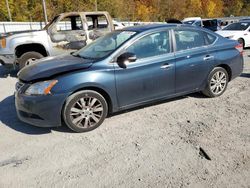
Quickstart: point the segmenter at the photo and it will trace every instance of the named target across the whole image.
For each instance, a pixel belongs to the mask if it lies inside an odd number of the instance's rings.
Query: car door
[[[92,13],[90,14],[85,14],[85,18],[87,22],[88,26],[89,37],[89,41],[87,42],[90,42],[97,39],[98,38],[114,30],[112,21],[109,15],[108,15],[104,13],[92,14]]]
[[[214,60],[214,56],[208,53],[206,41],[203,31],[194,29],[174,29],[175,47],[176,69],[176,93],[182,93],[194,91],[199,90],[199,89],[205,81],[209,73],[211,65]]]
[[[86,45],[86,34],[83,27],[83,22],[81,17],[80,14],[76,13],[71,13],[60,16],[60,17],[50,32],[49,31],[52,44],[54,54],[59,54],[66,50],[76,50],[81,48]]]
[[[174,94],[175,88],[175,60],[174,53],[171,53],[171,48],[170,35],[168,29],[163,31],[155,32],[144,36],[138,39],[131,44],[125,51],[135,54],[137,58],[135,62],[127,64],[127,68],[121,68],[115,63],[115,74],[117,93],[118,102],[120,107],[124,107],[129,106],[159,98],[164,97],[168,95]]]

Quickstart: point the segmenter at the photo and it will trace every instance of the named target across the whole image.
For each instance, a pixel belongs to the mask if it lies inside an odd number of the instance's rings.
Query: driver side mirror
[[[135,62],[137,59],[136,55],[134,53],[126,52],[122,54],[117,58],[117,63],[119,66],[120,67],[124,69],[127,68],[126,63]]]

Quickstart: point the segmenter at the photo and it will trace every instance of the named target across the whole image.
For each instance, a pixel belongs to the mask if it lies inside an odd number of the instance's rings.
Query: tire
[[[239,38],[238,41],[241,45],[242,43],[242,47],[245,48],[245,42],[243,38]]]
[[[90,131],[97,128],[98,127],[102,124],[106,117],[108,112],[108,107],[107,103],[105,99],[102,95],[97,92],[90,90],[83,90],[85,91],[80,91],[71,95],[67,99],[63,109],[63,117],[64,121],[69,128],[78,133]]]
[[[37,52],[31,51],[33,52],[27,52],[22,55],[19,60],[19,68],[20,70],[26,66],[32,63],[36,60],[44,57],[43,55]]]
[[[225,91],[227,87],[229,79],[228,73],[224,68],[220,67],[215,67],[210,73],[208,77],[206,88],[202,91],[203,94],[207,96],[212,98],[213,97],[217,97],[223,94]]]

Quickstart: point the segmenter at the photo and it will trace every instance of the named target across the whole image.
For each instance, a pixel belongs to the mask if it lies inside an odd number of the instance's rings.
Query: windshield
[[[84,58],[91,59],[98,59],[103,58],[107,56],[113,52],[119,47],[133,36],[137,33],[136,32],[128,31],[114,31],[102,37],[101,37],[90,44],[86,46],[78,51],[72,54],[72,55],[77,56]]]
[[[53,23],[60,17],[58,16],[57,16],[53,18],[53,20],[48,23],[43,29],[43,30],[47,30],[48,29],[51,24],[52,26],[52,22]]]
[[[231,24],[221,30],[239,30],[243,31],[247,29],[250,25],[250,22],[242,22],[238,23],[235,23]]]

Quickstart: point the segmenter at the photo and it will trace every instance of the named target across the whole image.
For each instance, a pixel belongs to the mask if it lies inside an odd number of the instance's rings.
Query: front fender
[[[34,44],[34,43],[42,45],[46,50],[49,48],[48,35],[46,31],[44,30],[45,31],[40,31],[30,32],[18,34],[11,35],[11,36],[7,38],[7,48],[13,52],[14,54],[16,47],[17,47],[21,45]]]
[[[69,95],[79,90],[81,90],[85,88],[92,88],[98,90],[98,89],[103,91],[108,95],[111,100],[113,112],[118,110],[118,106],[116,92],[115,81],[113,65],[112,67],[111,65],[110,69],[88,70],[81,70],[70,73],[57,77],[58,82],[52,90],[51,92],[60,93],[66,93]]]

